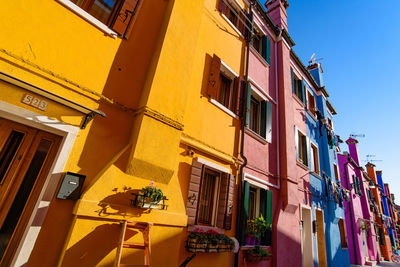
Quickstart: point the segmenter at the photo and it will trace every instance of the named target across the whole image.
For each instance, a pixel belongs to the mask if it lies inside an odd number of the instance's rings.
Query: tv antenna
[[[384,160],[371,159],[376,157],[376,155],[368,154],[367,156],[366,154],[366,159],[362,161],[367,162],[372,162],[370,163],[377,162],[381,162]]]
[[[350,134],[350,137],[353,138],[364,138],[365,136],[365,134],[359,134],[354,133]]]
[[[309,61],[310,66],[311,65],[314,64],[318,61],[320,61],[324,59],[325,58],[320,58],[316,59],[316,55],[317,54],[313,53]]]

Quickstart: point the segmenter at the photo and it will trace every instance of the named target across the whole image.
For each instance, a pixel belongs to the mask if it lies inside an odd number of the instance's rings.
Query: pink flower
[[[154,182],[152,181],[151,180],[150,186],[153,186]]]

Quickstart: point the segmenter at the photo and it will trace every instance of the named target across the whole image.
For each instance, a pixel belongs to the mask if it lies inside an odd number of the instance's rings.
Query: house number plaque
[[[29,94],[25,94],[21,102],[28,105],[32,106],[40,110],[45,111],[48,105],[48,102],[42,99],[40,99],[36,97]]]

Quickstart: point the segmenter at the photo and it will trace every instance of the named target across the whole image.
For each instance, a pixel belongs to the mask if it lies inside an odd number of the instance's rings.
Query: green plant
[[[164,196],[162,190],[153,185],[153,182],[151,182],[149,186],[144,187],[140,192],[143,196],[143,197],[147,198],[152,199],[153,202],[158,202],[164,198]]]
[[[247,233],[253,236],[258,240],[259,240],[266,231],[271,228],[271,225],[266,221],[265,220],[261,214],[260,217],[253,219],[247,221]]]
[[[368,231],[370,228],[370,227],[369,223],[365,222],[361,222],[360,227],[360,229],[364,231]]]
[[[255,247],[249,250],[249,252],[252,256],[261,257],[267,257],[271,255],[271,253],[267,250],[261,248],[260,246],[256,245]]]

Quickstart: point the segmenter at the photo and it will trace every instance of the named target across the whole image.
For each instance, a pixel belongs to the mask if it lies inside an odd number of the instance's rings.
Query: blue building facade
[[[348,250],[346,246],[342,248],[342,243],[343,233],[340,232],[339,221],[344,219],[343,199],[340,190],[340,180],[336,154],[339,141],[333,130],[333,116],[337,113],[327,99],[329,95],[324,88],[322,76],[322,69],[320,63],[314,63],[307,67],[319,87],[313,90],[308,84],[305,84],[305,94],[307,97],[305,116],[307,127],[310,175],[310,185],[314,223],[314,244],[315,266],[349,266],[350,262]],[[323,239],[321,235],[325,235]]]
[[[377,171],[377,178],[378,184],[380,188],[381,194],[381,202],[383,207],[383,211],[385,216],[387,216],[382,219],[383,222],[385,222],[385,226],[387,227],[389,236],[390,237],[391,245],[396,249],[397,249],[393,229],[390,224],[388,220],[391,218],[388,205],[388,197],[391,197],[386,195],[386,193],[383,181],[382,175],[382,171]]]

